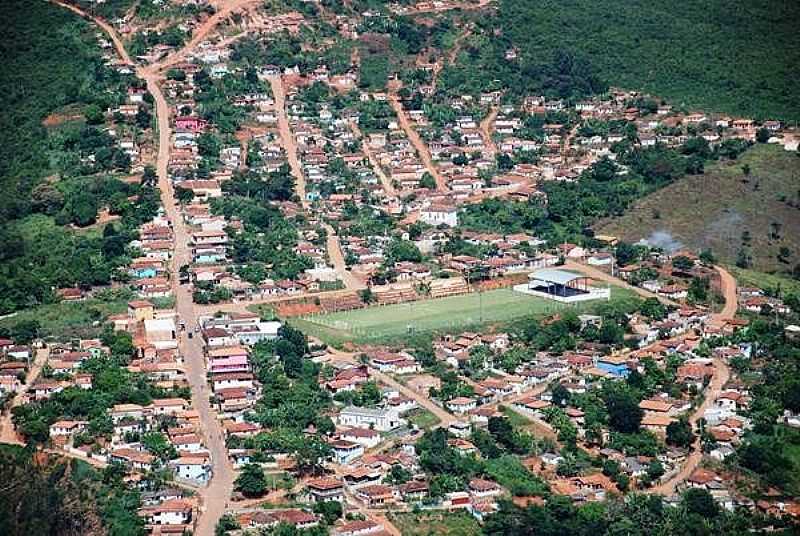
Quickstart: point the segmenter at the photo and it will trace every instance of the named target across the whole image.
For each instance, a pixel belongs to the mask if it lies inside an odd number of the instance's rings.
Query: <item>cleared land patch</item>
[[[621,217],[598,226],[599,232],[618,236],[624,240],[633,242],[651,237],[656,233],[666,233],[683,246],[695,249],[709,248],[725,262],[733,264],[743,246],[753,259],[753,267],[762,271],[786,270],[800,261],[800,157],[775,145],[756,145],[735,161],[708,164],[705,174],[685,177],[651,194],[637,202]],[[788,263],[779,262],[778,255],[783,246],[791,251]],[[777,238],[773,234],[777,227]]]

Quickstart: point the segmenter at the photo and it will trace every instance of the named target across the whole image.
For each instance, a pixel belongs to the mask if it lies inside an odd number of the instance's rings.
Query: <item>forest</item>
[[[5,99],[0,121],[0,313],[6,313],[55,300],[53,288],[108,284],[131,255],[126,246],[135,236],[136,227],[153,216],[159,204],[154,172],[146,173],[140,185],[124,182],[118,177],[130,171],[130,157],[118,148],[113,138],[102,128],[105,118],[102,111],[120,104],[127,88],[140,82],[106,66],[92,28],[73,14],[43,1],[25,2],[14,0],[0,4],[0,12],[9,26],[0,46],[6,64],[0,83]],[[118,128],[136,133],[149,127],[151,117],[145,106],[142,113]],[[117,223],[94,228],[99,210],[106,206]]]
[[[800,119],[800,103],[796,97],[800,86],[800,34],[797,30],[797,22],[800,18],[800,3],[777,0],[750,2],[743,0],[687,0],[680,2],[654,2],[646,0],[612,0],[601,2],[586,0],[544,0],[536,2],[501,0],[497,20],[490,24],[502,30],[502,38],[518,47],[522,66],[564,48],[589,62],[601,77],[611,85],[655,94],[679,106],[764,119],[769,118],[795,121]]]

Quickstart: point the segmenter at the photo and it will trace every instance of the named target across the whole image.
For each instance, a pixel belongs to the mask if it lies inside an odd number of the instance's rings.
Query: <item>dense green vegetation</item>
[[[120,536],[141,536],[145,534],[144,521],[136,512],[142,502],[138,491],[126,489],[127,485],[122,480],[122,473],[114,465],[100,474],[82,461],[36,455],[31,450],[3,445],[0,449],[0,480],[3,484],[0,490],[0,533],[10,536],[24,536],[34,534],[49,534],[67,536],[78,536],[89,534]]]
[[[102,128],[105,118],[102,111],[124,102],[126,88],[141,84],[131,76],[121,75],[105,65],[91,27],[71,13],[42,1],[31,2],[4,2],[0,12],[11,28],[0,46],[6,62],[0,88],[5,96],[4,111],[0,118],[0,314],[55,300],[54,287],[107,285],[131,256],[125,245],[135,237],[135,227],[153,216],[158,206],[158,193],[147,179],[139,185],[121,182],[114,172],[129,172],[130,159]],[[146,105],[141,113],[129,121],[116,117],[118,130],[135,138],[151,123]],[[105,207],[119,222],[86,232],[74,232],[65,225],[85,226],[94,224],[99,210]]]
[[[578,536],[627,535],[634,536],[658,534],[678,535],[743,534],[751,529],[765,526],[762,520],[746,511],[729,512],[720,508],[707,490],[692,489],[683,494],[679,505],[675,508],[667,507],[662,497],[657,495],[648,496],[640,495],[598,503],[589,503],[583,506],[575,506],[569,497],[555,496],[550,498],[545,506],[531,505],[524,508],[518,507],[507,501],[502,502],[499,512],[490,516],[484,526],[483,533],[488,536],[544,536],[568,534]]]
[[[7,25],[7,32],[0,44],[0,51],[4,59],[3,75],[0,79],[0,89],[3,95],[3,112],[0,119],[0,222],[29,212],[31,189],[52,170],[48,155],[48,136],[43,121],[50,114],[68,105],[81,107],[107,103],[105,93],[109,72],[103,66],[96,42],[88,24],[62,8],[41,0],[33,1],[11,0],[0,4],[0,14]]]
[[[800,86],[800,35],[797,31],[797,21],[800,17],[800,3],[775,0],[754,3],[744,0],[691,0],[678,3],[641,0],[614,0],[603,2],[587,0],[547,0],[536,2],[502,0],[497,18],[493,25],[502,29],[504,38],[520,48],[521,67],[538,58],[548,57],[557,50],[566,49],[585,58],[609,84],[652,93],[678,105],[762,118],[800,119],[800,103],[796,97]]]
[[[238,173],[224,185],[226,196],[212,200],[211,208],[214,213],[224,215],[228,220],[235,218],[243,222],[244,230],[232,236],[231,251],[234,262],[247,264],[247,271],[241,275],[256,283],[268,277],[279,279],[296,279],[304,270],[313,267],[308,257],[295,253],[294,247],[297,243],[297,230],[295,224],[286,218],[278,207],[270,202],[293,199],[294,178],[285,164],[280,170],[263,176],[253,171],[243,174]]]
[[[527,454],[536,448],[536,443],[530,435],[514,429],[505,418],[494,417],[490,419],[488,431],[476,430],[471,437],[482,454],[480,459],[472,455],[463,455],[447,443],[450,434],[441,428],[425,432],[415,446],[420,459],[420,466],[431,476],[430,491],[432,496],[440,498],[447,493],[464,489],[469,479],[482,476],[495,480],[516,496],[546,495],[549,491],[547,484],[525,468],[515,454]]]
[[[34,338],[40,337],[44,339],[68,340],[76,338],[92,338],[98,336],[102,329],[96,322],[102,322],[111,315],[125,312],[127,304],[135,295],[132,291],[122,288],[118,290],[110,290],[98,293],[95,297],[79,302],[64,302],[50,303],[24,309],[16,314],[0,320],[0,334],[22,343],[27,343]]]
[[[319,385],[320,366],[305,358],[308,353],[307,339],[303,333],[288,326],[282,326],[277,339],[259,343],[254,347],[251,358],[257,378],[264,386],[261,399],[257,403],[252,419],[267,429],[254,437],[245,439],[230,438],[227,446],[252,448],[256,450],[253,461],[264,461],[276,453],[289,453],[294,455],[300,471],[317,470],[321,461],[330,453],[330,446],[318,435],[309,435],[304,432],[311,425],[321,434],[328,434],[334,430],[333,421],[322,413],[331,405],[330,394]],[[257,489],[249,486],[257,478],[247,479],[248,489],[257,495]]]
[[[391,514],[390,518],[393,524],[398,527],[403,534],[434,534],[438,536],[478,536],[481,532],[480,527],[476,519],[466,512],[452,512],[436,511],[434,512],[404,513]]]

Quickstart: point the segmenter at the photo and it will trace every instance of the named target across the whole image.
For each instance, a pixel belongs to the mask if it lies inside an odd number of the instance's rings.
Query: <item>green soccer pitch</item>
[[[589,310],[602,301],[585,302],[578,305],[565,305],[558,302],[516,292],[510,289],[500,289],[485,292],[381,306],[375,305],[367,308],[341,312],[306,316],[289,320],[294,325],[310,335],[332,344],[350,341],[362,343],[401,338],[409,334],[436,331],[454,331],[487,324],[508,322],[524,316],[544,316],[569,308],[581,311]],[[628,290],[612,287],[612,301],[631,298],[634,294]]]

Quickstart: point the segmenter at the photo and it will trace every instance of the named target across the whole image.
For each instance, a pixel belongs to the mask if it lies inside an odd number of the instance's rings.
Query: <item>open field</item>
[[[747,248],[753,258],[753,267],[760,271],[782,271],[800,262],[800,157],[775,145],[757,145],[746,151],[737,161],[709,163],[704,175],[689,175],[651,194],[637,202],[621,217],[599,225],[598,232],[615,235],[625,240],[634,242],[660,232],[665,239],[671,238],[683,245],[694,249],[709,248],[724,262],[733,264],[743,243],[743,232],[749,232],[749,244]],[[781,247],[787,247],[791,252],[788,264],[779,262],[777,256]],[[779,226],[779,238],[770,237],[774,223]],[[749,175],[745,175],[744,167],[749,165]]]
[[[408,513],[390,514],[390,519],[399,529],[403,535],[418,535],[423,536],[427,535],[448,536],[478,536],[481,532],[477,520],[466,512],[449,513],[443,512],[433,513]]]
[[[87,338],[96,336],[101,332],[103,321],[111,315],[125,312],[127,307],[127,300],[123,299],[104,301],[96,299],[90,299],[82,302],[64,302],[42,305],[24,310],[15,315],[0,319],[0,327],[12,328],[18,322],[36,320],[39,324],[39,335],[44,338],[51,337],[64,340],[79,337]]]
[[[734,266],[729,268],[740,286],[751,287],[764,288],[780,288],[783,293],[800,293],[800,281],[792,278],[779,275],[760,272],[752,270],[738,268]]]
[[[375,306],[357,310],[289,319],[294,324],[308,334],[334,345],[349,341],[362,343],[402,338],[411,333],[438,332],[461,330],[486,324],[496,324],[508,322],[529,315],[543,316],[571,307],[581,310],[591,309],[596,302],[590,302],[575,306],[564,305],[556,302],[515,292],[510,289],[500,289],[485,292],[385,306]],[[612,287],[612,300],[629,298],[633,296],[632,292]]]
[[[409,423],[415,425],[420,429],[426,430],[436,425],[440,422],[440,419],[429,410],[422,408],[418,408],[411,411],[406,417]]]

